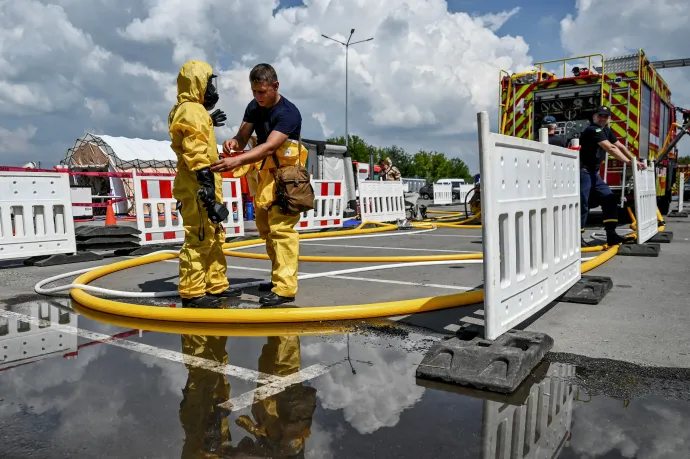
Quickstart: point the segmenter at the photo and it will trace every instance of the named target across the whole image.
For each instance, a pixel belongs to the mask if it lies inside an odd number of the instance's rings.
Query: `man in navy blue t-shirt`
[[[294,215],[283,213],[279,206],[275,205],[273,170],[273,161],[265,161],[272,156],[292,159],[294,154],[300,159],[307,153],[300,141],[302,117],[296,106],[278,92],[279,84],[276,72],[273,67],[267,64],[259,64],[252,69],[249,77],[254,99],[248,104],[238,134],[223,143],[223,153],[239,152],[243,153],[217,161],[210,167],[213,172],[233,171],[243,166],[253,164],[260,170],[258,187],[254,196],[256,225],[262,239],[266,240],[267,253],[272,262],[272,281],[259,287],[260,291],[272,291],[259,299],[262,305],[272,307],[294,301],[297,290],[297,272],[299,252],[299,236],[294,227],[300,219],[300,214]],[[247,151],[243,152],[253,133],[256,133],[257,145]]]
[[[601,164],[606,158],[606,154],[611,154],[621,161],[629,165],[634,164],[642,171],[647,167],[643,163],[638,161],[632,162],[636,159],[619,140],[608,125],[610,117],[610,108],[602,105],[593,116],[593,122],[580,134],[580,166],[581,212],[581,228],[583,232],[588,214],[590,193],[594,192],[600,196],[607,239],[607,244],[612,245],[620,243],[624,240],[615,231],[618,221],[618,210],[616,199],[608,185],[604,182],[599,173]]]

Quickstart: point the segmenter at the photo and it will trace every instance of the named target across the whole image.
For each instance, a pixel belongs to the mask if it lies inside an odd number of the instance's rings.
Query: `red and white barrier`
[[[142,173],[133,173],[137,226],[140,231],[141,244],[180,243],[184,241],[184,227],[182,217],[177,208],[177,201],[173,196],[173,187],[175,175],[170,175]],[[232,179],[223,179],[222,187],[224,204],[230,212],[228,217],[223,223],[227,236],[244,236],[244,222],[241,196],[240,179]]]
[[[160,243],[184,242],[184,230],[181,216],[177,209],[177,201],[173,197],[172,192],[175,175],[164,176],[160,175],[153,176],[145,173],[139,173],[133,172],[133,178],[137,226],[141,232],[140,236],[142,245]]]
[[[229,211],[229,216],[223,223],[226,232],[226,236],[231,236],[236,237],[244,235],[244,224],[243,207],[241,189],[241,182],[239,178],[224,178],[222,185],[223,200],[226,207]]]
[[[312,180],[312,184],[315,196],[314,209],[303,213],[301,218],[295,228],[297,231],[339,227],[343,227],[343,211],[345,199],[343,193],[345,183],[341,180]]]

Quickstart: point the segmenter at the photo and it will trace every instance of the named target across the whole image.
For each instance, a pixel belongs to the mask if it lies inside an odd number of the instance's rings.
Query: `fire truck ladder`
[[[630,111],[632,106],[631,97],[631,87],[629,86],[614,89],[609,92],[609,106],[612,111],[617,110],[621,111],[627,115],[620,120],[611,120],[610,125],[618,124],[626,134],[624,141],[624,145],[629,149],[629,134]],[[609,172],[621,174],[621,186],[611,186],[610,189],[621,189],[620,207],[623,208],[625,200],[626,176],[627,169],[625,163],[621,166],[609,167],[609,161],[616,158],[607,154],[604,169],[604,180],[606,183]],[[613,95],[623,95],[623,100],[619,102]]]

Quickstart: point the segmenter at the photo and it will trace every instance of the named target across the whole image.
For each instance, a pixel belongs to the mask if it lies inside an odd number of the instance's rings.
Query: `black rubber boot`
[[[230,287],[226,290],[222,292],[217,294],[207,293],[207,295],[217,298],[225,298],[238,297],[242,295],[242,290],[240,289]]]
[[[186,308],[216,308],[220,306],[220,300],[214,297],[209,295],[199,297],[191,298],[182,298],[182,306]]]
[[[281,305],[287,303],[293,302],[294,298],[280,296],[273,292],[260,298],[259,302],[265,306],[274,306]]]
[[[607,245],[611,246],[621,244],[625,242],[625,239],[616,233],[615,229],[617,225],[617,222],[605,222],[604,227],[606,232],[607,240]]]
[[[265,282],[267,283],[260,284],[258,287],[258,291],[263,292],[267,292],[271,291],[274,286],[272,282]]]

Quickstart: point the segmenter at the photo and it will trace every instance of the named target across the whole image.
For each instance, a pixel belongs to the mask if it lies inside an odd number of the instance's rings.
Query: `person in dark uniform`
[[[580,137],[580,161],[581,215],[581,231],[584,231],[589,209],[588,204],[591,193],[598,194],[601,202],[608,245],[623,243],[623,238],[617,234],[615,230],[618,223],[618,209],[616,199],[608,185],[604,182],[599,173],[600,167],[607,154],[612,155],[627,165],[631,165],[634,159],[640,171],[646,169],[645,164],[637,160],[619,140],[608,125],[611,113],[609,107],[600,106],[593,116],[592,122],[582,133]]]
[[[562,147],[567,148],[567,142],[565,137],[555,134],[555,130],[557,126],[555,117],[549,115],[544,117],[542,121],[542,127],[548,129],[548,144]]]

